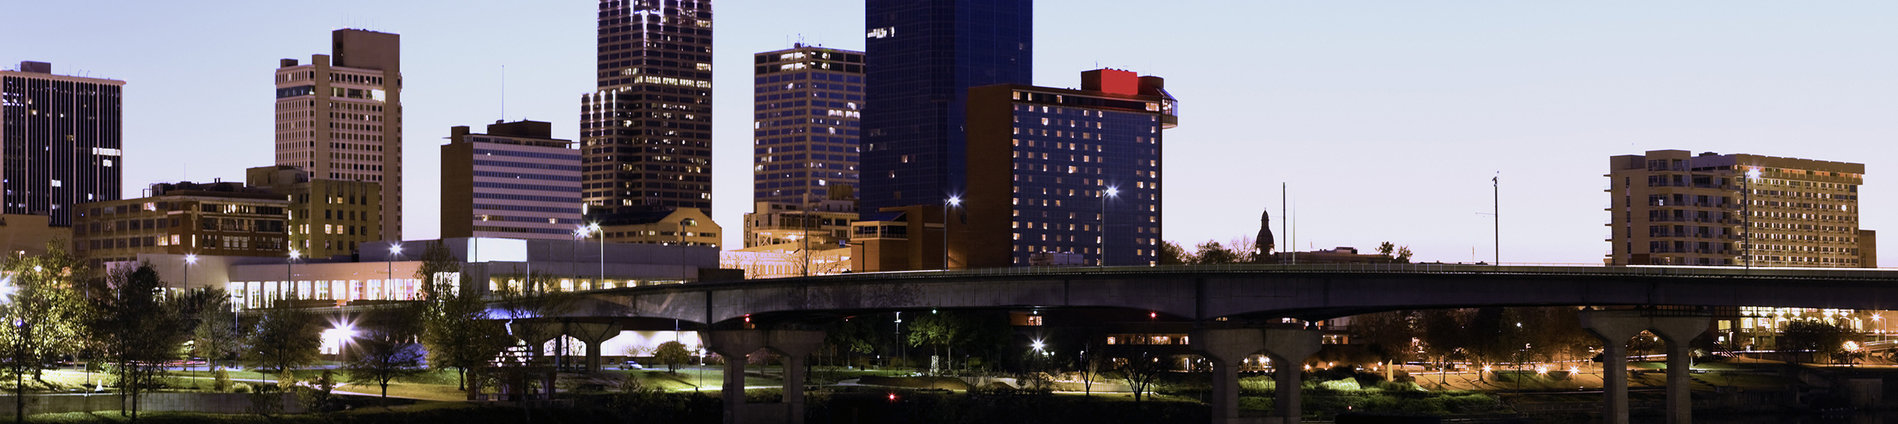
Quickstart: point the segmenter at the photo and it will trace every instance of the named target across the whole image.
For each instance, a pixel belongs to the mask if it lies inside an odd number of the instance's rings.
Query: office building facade
[[[279,165],[246,169],[246,185],[265,189],[289,202],[289,224],[287,230],[291,248],[297,249],[300,256],[307,258],[347,257],[355,253],[362,244],[381,240],[381,185],[375,182],[311,178],[311,172],[292,166]]]
[[[315,54],[307,65],[292,59],[282,59],[276,73],[275,131],[276,163],[308,171],[312,180],[359,181],[377,183],[380,188],[377,232],[371,240],[400,240],[402,232],[402,190],[401,87],[399,35],[354,29],[343,29],[332,32],[333,55]]]
[[[569,240],[582,223],[581,174],[581,152],[572,147],[572,141],[551,138],[551,126],[548,122],[518,121],[488,125],[486,134],[471,133],[467,126],[452,127],[449,144],[442,146],[442,206],[441,231],[445,238],[477,237]]]
[[[1656,150],[1643,154],[1610,157],[1610,236],[1611,252],[1605,261],[1611,265],[1692,265],[1782,267],[1875,267],[1875,260],[1861,257],[1862,251],[1876,248],[1862,245],[1876,239],[1860,232],[1858,194],[1865,173],[1863,164],[1742,154],[1693,153],[1681,150]]]
[[[1032,0],[866,0],[866,105],[862,120],[861,191],[863,218],[872,220],[881,208],[908,205],[940,205],[949,197],[965,191],[965,104],[970,87],[997,84],[1030,84],[1032,75]]]
[[[864,104],[863,81],[864,55],[860,52],[796,44],[790,49],[754,54],[754,201],[796,205],[829,199],[832,191],[840,188],[853,192],[858,184],[859,123]]]
[[[676,0],[658,1],[600,0],[598,18],[597,90],[582,96],[581,136],[584,161],[584,198],[592,213],[609,213],[621,210],[712,209],[712,0]]]
[[[1077,257],[1088,265],[1155,265],[1162,238],[1163,132],[1177,125],[1176,100],[1165,91],[1162,78],[1103,68],[1082,73],[1082,90],[1015,85],[993,85],[971,89],[968,107],[968,159],[984,165],[968,169],[969,188],[959,207],[950,209],[947,219],[950,240],[949,267],[998,267],[1074,261],[1056,259]]]
[[[49,216],[51,226],[69,226],[73,221],[72,207],[78,203],[120,200],[123,167],[122,140],[122,81],[52,74],[50,63],[26,61],[16,70],[0,70],[0,214],[28,214]]]
[[[287,242],[288,201],[266,190],[246,187],[236,182],[204,183],[153,184],[151,197],[78,204],[73,231],[73,247],[78,256],[94,264],[135,260],[139,254],[154,253],[232,256],[285,256]]]

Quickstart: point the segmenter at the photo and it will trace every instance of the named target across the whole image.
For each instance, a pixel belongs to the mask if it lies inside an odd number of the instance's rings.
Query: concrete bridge
[[[1898,271],[1838,269],[1745,269],[1725,267],[1556,267],[1405,264],[1350,264],[1346,265],[1245,265],[1157,267],[1023,268],[938,272],[901,272],[653,286],[574,294],[558,306],[516,316],[568,321],[610,319],[609,327],[584,329],[574,336],[590,343],[621,328],[671,329],[679,322],[697,323],[710,350],[728,358],[741,358],[768,347],[798,363],[822,341],[823,334],[798,325],[856,313],[937,308],[1002,309],[1114,308],[1150,311],[1169,319],[1197,323],[1192,345],[1214,363],[1213,413],[1215,422],[1256,422],[1237,416],[1236,360],[1262,351],[1279,363],[1298,363],[1317,350],[1318,334],[1297,329],[1232,328],[1234,323],[1273,322],[1285,318],[1316,320],[1389,310],[1502,306],[1648,307],[1644,309],[1583,312],[1583,325],[1607,342],[1606,369],[1625,368],[1625,341],[1642,330],[1652,330],[1667,341],[1669,356],[1669,422],[1688,422],[1686,344],[1708,327],[1708,315],[1662,311],[1651,307],[1768,306],[1859,309],[1898,309]],[[801,421],[801,395],[779,406],[743,404],[741,380],[727,381],[727,422]],[[1604,414],[1607,422],[1627,422],[1626,374],[1605,378]],[[1296,422],[1300,410],[1296,389],[1278,391],[1278,408],[1267,421]],[[1299,388],[1297,366],[1279,371],[1279,388]],[[728,375],[742,375],[744,361],[727,360]],[[598,351],[589,348],[589,363],[598,366]],[[787,387],[801,387],[803,381],[787,381]],[[502,308],[517,315],[522,307]]]

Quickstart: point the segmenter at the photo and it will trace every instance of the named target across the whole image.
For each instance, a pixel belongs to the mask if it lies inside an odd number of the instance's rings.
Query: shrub
[[[240,383],[234,383],[230,388],[231,393],[252,393],[252,386],[246,383],[238,382]]]
[[[214,391],[222,392],[233,391],[233,385],[228,371],[222,368],[218,368],[214,373],[213,377],[214,381],[213,386]]]
[[[1357,380],[1350,378],[1319,382],[1318,387],[1324,390],[1337,391],[1343,392],[1350,391],[1358,391],[1362,389]]]

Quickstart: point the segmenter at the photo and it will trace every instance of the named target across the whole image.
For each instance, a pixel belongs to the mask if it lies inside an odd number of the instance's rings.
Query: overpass
[[[1249,322],[1274,322],[1284,318],[1315,320],[1390,310],[1500,306],[1650,307],[1644,310],[1583,311],[1583,325],[1607,342],[1605,369],[1625,368],[1625,340],[1647,329],[1667,340],[1669,354],[1669,422],[1688,422],[1686,345],[1709,326],[1706,314],[1659,311],[1651,307],[1769,306],[1856,309],[1898,309],[1898,271],[1859,269],[1812,269],[1704,267],[1570,267],[1397,264],[1247,265],[985,269],[981,270],[879,273],[653,286],[575,293],[553,307],[523,313],[521,307],[502,307],[497,316],[549,320],[611,320],[566,332],[589,343],[589,363],[597,366],[597,341],[621,328],[697,323],[710,350],[728,358],[741,358],[766,347],[784,354],[787,368],[801,368],[803,357],[822,343],[822,332],[798,329],[798,325],[866,312],[924,309],[1012,309],[1117,308],[1150,311],[1170,319],[1197,323],[1192,345],[1214,363],[1213,413],[1216,422],[1256,422],[1237,416],[1236,362],[1250,354],[1265,352],[1277,363],[1298,363],[1318,349],[1318,334],[1294,328],[1234,328]],[[791,376],[785,404],[747,405],[743,401],[741,380],[727,382],[727,420],[732,423],[773,416],[801,422],[802,397],[789,395],[802,379]],[[1627,422],[1626,374],[1605,376],[1604,416],[1610,422]],[[1300,413],[1297,389],[1279,390],[1275,419],[1295,422]],[[1300,384],[1297,367],[1285,367],[1278,374],[1279,387],[1297,388]],[[727,375],[742,375],[745,361],[727,360]],[[534,331],[544,341],[560,331]]]

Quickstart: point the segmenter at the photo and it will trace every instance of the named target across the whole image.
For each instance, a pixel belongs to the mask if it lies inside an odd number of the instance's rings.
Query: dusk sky
[[[1186,245],[1256,233],[1260,210],[1270,208],[1278,232],[1281,182],[1291,187],[1300,250],[1352,245],[1368,251],[1384,240],[1412,247],[1419,261],[1491,260],[1491,177],[1501,173],[1502,260],[1507,263],[1600,264],[1607,249],[1607,157],[1666,148],[1863,162],[1868,170],[1861,202],[1861,227],[1898,233],[1898,168],[1898,48],[1898,1],[1529,2],[1496,0],[1416,1],[1039,0],[1035,5],[1035,85],[1074,87],[1081,71],[1107,66],[1163,77],[1180,104],[1180,126],[1164,135],[1164,238]],[[595,1],[250,1],[92,2],[7,0],[7,36],[0,44],[0,66],[11,69],[21,60],[54,62],[54,72],[125,80],[125,197],[137,197],[152,182],[242,180],[244,167],[272,165],[272,76],[278,60],[327,53],[330,30],[359,27],[402,35],[407,240],[437,236],[439,149],[452,125],[481,126],[503,118],[552,121],[557,138],[576,139],[580,96],[593,89]],[[805,43],[850,49],[863,48],[863,2],[828,0],[718,0],[715,4],[715,220],[724,227],[726,245],[737,246],[750,200],[751,54]],[[502,114],[502,66],[506,67],[506,113]],[[1898,265],[1898,252],[1880,261]]]

